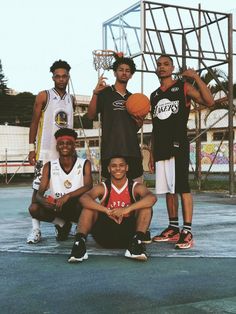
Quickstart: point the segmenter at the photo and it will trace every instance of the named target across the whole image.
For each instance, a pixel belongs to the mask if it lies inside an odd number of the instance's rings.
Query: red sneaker
[[[175,248],[178,249],[187,249],[192,247],[193,245],[193,237],[192,233],[186,230],[182,230],[180,236],[179,241],[176,243]]]
[[[174,228],[170,226],[169,226],[159,235],[157,235],[154,237],[152,239],[153,242],[177,242],[179,239],[180,235],[179,228]]]

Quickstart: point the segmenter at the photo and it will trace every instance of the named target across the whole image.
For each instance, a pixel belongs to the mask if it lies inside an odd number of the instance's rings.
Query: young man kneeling
[[[78,225],[76,237],[68,262],[80,262],[88,258],[85,243],[88,233],[91,233],[96,242],[104,248],[126,248],[125,257],[146,261],[147,257],[144,244],[142,242],[145,238],[145,234],[149,227],[152,216],[152,207],[157,200],[156,196],[149,191],[144,185],[133,181],[129,181],[127,177],[128,166],[125,158],[119,157],[115,157],[110,160],[108,167],[110,175],[110,179],[99,184],[83,195],[80,199],[83,209],[81,213]]]

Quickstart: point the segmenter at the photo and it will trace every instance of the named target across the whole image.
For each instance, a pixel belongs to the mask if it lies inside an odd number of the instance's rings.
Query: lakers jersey
[[[64,195],[74,191],[83,186],[84,186],[84,167],[86,160],[86,159],[79,158],[77,157],[76,161],[73,167],[69,173],[66,173],[62,168],[58,159],[55,160],[50,162],[50,191],[51,195],[55,198],[58,198]]]
[[[178,80],[166,90],[159,88],[151,94],[151,108],[153,127],[153,144],[154,160],[156,161],[169,159],[174,156],[180,150],[186,149],[188,146],[187,129],[187,125],[190,109],[190,104],[187,99],[186,94],[186,86],[184,82]]]
[[[56,159],[58,155],[56,148],[56,141],[54,135],[57,130],[65,127],[69,128],[73,128],[73,103],[72,98],[70,94],[66,93],[61,97],[54,88],[47,91],[47,103],[45,107],[42,112],[37,132],[36,149],[36,159],[45,162]]]

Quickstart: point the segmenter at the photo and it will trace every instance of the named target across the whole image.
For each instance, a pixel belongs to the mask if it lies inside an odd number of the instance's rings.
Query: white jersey
[[[62,168],[58,159],[55,160],[50,162],[51,167],[50,170],[50,191],[51,195],[55,198],[58,198],[64,195],[74,191],[79,188],[83,186],[84,186],[84,168],[85,162],[88,160],[80,158],[77,157],[77,159],[73,167],[69,173],[66,173]]]
[[[47,91],[47,103],[45,107],[42,112],[37,132],[36,149],[36,160],[42,160],[44,164],[48,161],[58,158],[58,153],[56,149],[56,141],[54,135],[57,130],[65,127],[69,128],[73,128],[73,103],[71,95],[66,92],[62,97],[58,93],[54,88]]]

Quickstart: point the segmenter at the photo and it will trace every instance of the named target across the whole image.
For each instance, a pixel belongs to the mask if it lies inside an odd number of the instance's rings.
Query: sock
[[[77,233],[75,236],[75,240],[77,241],[81,239],[82,238],[85,242],[87,237],[85,234],[81,233]]]
[[[53,218],[55,219],[51,222],[55,225],[60,225],[58,226],[63,227],[65,223],[66,222],[62,219],[58,217],[55,217],[57,218]]]
[[[179,228],[179,226],[178,217],[173,217],[169,218],[169,226],[170,226],[174,228]]]
[[[40,229],[40,221],[34,218],[32,218],[32,226],[33,230]]]
[[[183,229],[183,230],[187,230],[185,231],[191,232],[192,223],[190,223],[184,222]]]

